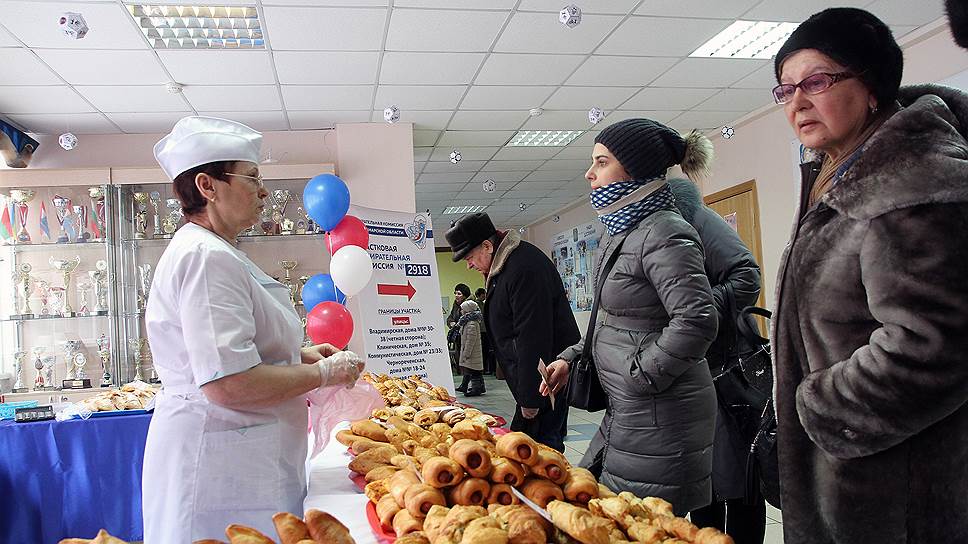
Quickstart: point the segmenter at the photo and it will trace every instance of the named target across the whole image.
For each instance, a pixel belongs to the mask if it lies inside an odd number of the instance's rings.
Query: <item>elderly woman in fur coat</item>
[[[964,242],[968,224],[968,94],[938,86],[900,87],[903,54],[886,26],[869,12],[841,7],[816,14],[798,27],[776,55],[777,98],[802,145],[821,152],[819,160],[803,165],[802,191],[792,237],[781,263],[777,285],[774,343],[778,436],[784,535],[786,544],[874,543],[883,544],[933,544],[968,542],[968,246]]]

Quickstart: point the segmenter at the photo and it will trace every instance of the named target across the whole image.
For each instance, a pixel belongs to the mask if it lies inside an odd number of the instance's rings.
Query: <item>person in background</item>
[[[773,326],[776,413],[784,540],[788,544],[932,544],[968,542],[968,281],[968,254],[963,236],[968,227],[968,94],[934,84],[902,87],[903,55],[889,28],[875,16],[861,9],[833,8],[812,15],[793,32],[775,56],[776,86],[772,93],[802,145],[819,153],[802,167],[802,186],[791,238],[780,263]]]
[[[479,396],[486,391],[483,376],[482,334],[481,329],[482,316],[478,304],[473,300],[465,300],[461,305],[461,316],[458,321],[457,325],[460,329],[461,341],[461,349],[459,359],[459,367],[464,377],[461,385],[457,390],[465,393],[467,397]]]
[[[482,346],[484,362],[484,374],[494,374],[495,370],[493,351],[490,338],[486,326],[486,315],[481,324],[482,342]],[[475,290],[475,300],[483,314],[485,310],[486,295],[487,295],[486,289],[482,287]]]
[[[719,326],[717,338],[706,353],[706,359],[713,377],[720,375],[727,363],[727,348],[735,339],[737,312],[756,303],[760,292],[760,270],[751,252],[733,228],[716,212],[704,205],[699,189],[690,179],[672,179],[668,182],[675,199],[676,207],[684,219],[696,229],[703,247],[705,273],[711,285],[714,305]],[[735,419],[722,399],[718,399],[712,477],[713,502],[709,505],[691,512],[690,518],[698,527],[714,527],[729,534],[737,544],[762,544],[765,535],[766,517],[765,499],[759,494],[754,497],[746,497],[746,464],[750,446]]]
[[[482,309],[485,302],[486,298],[486,289],[483,287],[476,289],[474,299]]]
[[[460,309],[460,304],[470,297],[470,289],[466,284],[458,283],[454,289],[454,302],[450,313],[447,318],[448,335],[447,336],[452,367],[459,371],[458,359],[460,354],[460,331],[456,324],[461,316]],[[457,391],[466,392],[466,391],[458,388]]]
[[[539,359],[549,363],[559,351],[581,339],[578,328],[565,296],[563,283],[551,260],[538,248],[522,239],[516,230],[498,231],[486,213],[465,215],[447,231],[445,236],[453,252],[453,261],[466,260],[469,267],[484,274],[487,291],[486,320],[497,358],[517,406],[509,429],[527,433],[536,440],[563,452],[567,424],[568,404],[562,400],[554,406],[537,392],[541,377],[538,371]]]
[[[680,515],[711,503],[712,450],[717,404],[710,371],[703,357],[717,334],[717,319],[712,292],[704,270],[703,250],[699,236],[674,207],[675,198],[666,180],[667,170],[677,164],[693,179],[705,174],[711,161],[712,143],[697,131],[683,138],[675,130],[648,119],[625,119],[606,128],[596,136],[591,166],[585,174],[591,186],[590,200],[607,230],[601,241],[602,254],[594,276],[602,286],[591,352],[598,375],[608,399],[605,416],[580,464],[599,476],[599,481],[616,492],[625,490],[642,497],[655,496],[669,501]],[[582,354],[585,340],[565,349],[549,367],[549,384],[541,384],[541,394],[566,390],[570,364]],[[603,264],[617,251],[617,259],[606,277],[601,277]]]
[[[306,469],[308,416],[306,393],[318,387],[354,385],[364,366],[360,357],[325,344],[301,349],[304,329],[290,299],[289,289],[267,275],[234,245],[238,234],[258,221],[267,193],[259,171],[261,134],[244,125],[224,119],[193,116],[178,120],[172,131],[154,146],[154,155],[170,180],[187,222],[178,230],[160,258],[146,311],[146,329],[156,369],[165,387],[158,394],[146,441],[142,489],[145,543],[180,543],[222,538],[227,525],[238,522],[269,534],[273,529],[272,516],[279,511],[301,516],[307,490]]]

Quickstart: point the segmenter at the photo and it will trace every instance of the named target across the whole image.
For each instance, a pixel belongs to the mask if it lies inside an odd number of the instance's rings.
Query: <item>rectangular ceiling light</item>
[[[505,146],[509,147],[522,146],[566,146],[585,131],[579,130],[521,130],[516,133]]]
[[[479,204],[474,206],[452,206],[446,207],[442,213],[445,215],[460,214],[474,213],[482,211],[487,207]]]
[[[771,59],[786,40],[797,27],[799,23],[779,22],[753,21],[738,20],[691,53],[689,57],[735,58],[740,59]]]
[[[127,9],[153,48],[160,49],[264,49],[265,47],[260,21],[255,7],[247,6],[160,5],[136,3],[138,4],[126,4]]]

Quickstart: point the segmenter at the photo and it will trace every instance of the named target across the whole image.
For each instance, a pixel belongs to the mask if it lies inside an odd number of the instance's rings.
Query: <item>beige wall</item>
[[[414,165],[412,131],[412,123],[387,124],[381,123],[337,124],[336,131],[338,146],[337,174],[350,186],[352,203],[360,206],[406,212],[415,212]]]

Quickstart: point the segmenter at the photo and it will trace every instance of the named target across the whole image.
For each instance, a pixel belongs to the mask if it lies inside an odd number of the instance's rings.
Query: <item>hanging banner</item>
[[[594,296],[593,278],[599,250],[599,242],[604,232],[604,227],[600,220],[579,225],[571,229],[557,234],[551,239],[552,259],[561,277],[573,312],[590,311]]]
[[[427,214],[398,212],[351,206],[349,214],[361,219],[369,233],[369,254],[373,262],[373,277],[367,287],[357,295],[358,309],[354,315],[358,323],[357,332],[362,338],[368,370],[396,377],[419,375],[431,383],[445,387],[453,396],[454,386],[440,306],[440,292],[431,219]]]

